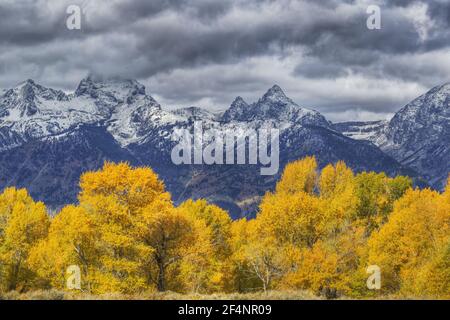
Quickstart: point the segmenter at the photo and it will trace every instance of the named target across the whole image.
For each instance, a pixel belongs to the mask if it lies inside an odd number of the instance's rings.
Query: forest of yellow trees
[[[7,188],[0,196],[0,292],[29,292],[35,290],[72,290],[67,287],[68,267],[78,266],[81,273],[81,288],[73,290],[96,295],[107,293],[131,294],[162,291],[209,294],[215,293],[254,292],[305,290],[322,297],[374,298],[388,296],[450,299],[450,180],[446,191],[441,193],[428,189],[413,189],[411,179],[402,176],[391,178],[382,173],[354,173],[342,161],[319,170],[315,158],[309,157],[288,165],[274,191],[264,195],[256,219],[232,221],[226,211],[203,200],[187,201],[176,208],[162,182],[150,168],[133,168],[125,163],[106,163],[101,171],[84,173],[81,178],[78,204],[68,205],[53,217],[48,214],[45,204],[33,201],[25,189]],[[367,266],[379,266],[381,273],[381,290],[369,290],[367,284]]]

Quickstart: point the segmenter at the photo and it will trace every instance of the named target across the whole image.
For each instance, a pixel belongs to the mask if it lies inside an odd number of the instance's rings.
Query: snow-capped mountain
[[[376,141],[382,150],[394,157],[400,162],[416,170],[428,180],[431,185],[438,189],[443,189],[446,183],[450,169],[450,83],[433,88],[433,89],[411,102],[399,111],[389,123],[384,134]]]
[[[36,139],[63,134],[75,129],[80,125],[104,125],[117,141],[124,145],[138,141],[150,127],[185,119],[161,110],[161,106],[150,96],[146,95],[145,87],[134,80],[121,80],[95,81],[89,77],[82,80],[74,93],[68,95],[63,92],[43,87],[32,80],[28,80],[9,90],[0,99],[0,127],[7,127],[12,132],[19,135],[25,140]]]
[[[358,123],[351,123],[335,124],[336,129],[352,138],[368,140],[380,147],[385,152],[404,165],[413,169],[426,179],[431,186],[441,190],[445,187],[450,170],[450,82],[434,88],[405,106],[388,122]]]
[[[76,124],[94,122],[97,117],[95,108],[92,102],[88,100],[73,103],[68,95],[63,92],[47,88],[37,84],[33,80],[28,80],[7,91],[0,99],[0,126],[3,128],[7,127],[10,131],[12,136],[18,135],[24,140],[41,138],[47,136],[57,134],[69,129]],[[7,148],[9,143],[2,140],[2,145]]]
[[[266,191],[273,188],[286,163],[310,155],[316,155],[321,166],[344,159],[355,171],[370,170],[415,175],[415,173],[382,152],[372,143],[351,139],[341,134],[318,112],[299,106],[286,96],[279,86],[274,86],[257,102],[249,104],[238,96],[225,113],[218,115],[196,107],[192,107],[171,111],[164,110],[147,92],[143,85],[134,80],[99,80],[89,77],[82,80],[73,94],[47,88],[29,80],[5,92],[0,98],[0,187],[12,185],[28,188],[34,197],[52,206],[57,206],[76,201],[79,176],[83,171],[99,169],[105,160],[118,161],[127,161],[134,165],[149,165],[160,175],[177,203],[189,198],[205,198],[229,210],[235,216],[254,213],[260,198]],[[280,170],[277,176],[260,176],[258,166],[246,165],[223,166],[191,165],[175,166],[170,159],[171,151],[177,142],[172,140],[172,134],[183,127],[192,130],[194,121],[202,121],[204,129],[213,128],[234,133],[263,127],[280,128]]]

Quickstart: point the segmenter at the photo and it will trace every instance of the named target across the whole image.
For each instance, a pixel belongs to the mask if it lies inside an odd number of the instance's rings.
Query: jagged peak
[[[88,75],[79,82],[83,83],[98,84],[104,84],[102,85],[109,84],[114,84],[133,85],[142,85],[135,79],[128,78],[112,77],[103,77],[91,75]]]
[[[263,100],[284,100],[289,99],[279,85],[276,84],[268,90],[264,95],[262,99]]]
[[[234,100],[228,109],[223,113],[221,117],[223,121],[228,121],[239,118],[243,115],[249,107],[249,106],[245,100],[240,96],[239,96],[234,99]]]
[[[130,97],[139,96],[146,96],[146,90],[144,85],[133,79],[105,78],[95,77],[90,75],[81,80],[75,92],[76,96],[88,95],[94,98],[105,95],[114,96],[118,100],[123,100],[121,101],[129,100]]]
[[[8,90],[5,90],[4,94],[11,97],[11,96],[15,95],[27,100],[31,100],[35,98],[35,96],[40,96],[48,100],[55,99],[62,99],[66,98],[66,94],[62,91],[43,86],[32,79],[28,79],[21,82],[14,87]]]
[[[90,75],[85,78],[81,80],[78,87],[88,86],[97,89],[103,89],[114,86],[118,86],[126,88],[141,87],[145,90],[145,86],[138,82],[137,80],[133,79],[110,78],[104,78],[94,77]]]
[[[44,87],[37,83],[32,79],[28,79],[26,80],[21,82],[17,84],[18,85],[14,87],[15,89],[30,88],[44,88]]]
[[[238,98],[237,96],[233,102],[232,101],[231,108],[244,106],[248,106],[247,102],[240,96],[238,96]]]
[[[19,84],[20,85],[36,85],[36,82],[32,79],[28,79],[24,81]]]
[[[284,92],[280,86],[276,84],[275,84],[267,91],[271,92],[280,93],[284,94]]]
[[[279,85],[274,85],[257,102],[248,105],[242,97],[237,97],[231,105],[231,107],[223,113],[222,120],[227,121],[233,120],[248,121],[254,119],[258,119],[262,120],[267,119],[273,119],[291,121],[296,121],[306,116],[310,117],[319,118],[322,122],[326,122],[322,116],[315,111],[305,108],[303,108],[298,105],[288,97],[286,95]]]

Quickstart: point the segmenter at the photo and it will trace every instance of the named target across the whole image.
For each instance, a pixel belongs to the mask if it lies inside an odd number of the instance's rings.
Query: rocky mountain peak
[[[14,88],[10,90],[23,99],[27,101],[30,101],[36,98],[36,96],[40,96],[44,95],[45,98],[45,93],[60,93],[56,90],[52,90],[54,89],[47,88],[37,83],[33,80],[29,79],[19,84]]]
[[[145,86],[135,80],[125,79],[126,80],[118,79],[97,79],[91,76],[89,76],[81,81],[75,92],[75,96],[89,96],[94,99],[107,98],[114,100],[119,103],[124,102],[131,97],[140,95],[142,96],[146,95]]]
[[[279,85],[275,85],[272,87],[266,92],[261,100],[266,101],[284,101],[291,102],[293,101],[289,99]]]
[[[232,103],[229,109],[225,111],[225,112],[222,117],[222,120],[226,122],[233,120],[240,120],[245,114],[249,106],[242,97],[238,96]]]
[[[238,109],[245,107],[249,106],[248,105],[245,101],[241,96],[238,96],[238,98],[237,96],[233,102],[232,101],[231,108]]]
[[[258,100],[254,105],[261,109],[267,109],[267,108],[276,110],[277,109],[282,112],[293,107],[297,109],[301,109],[297,104],[288,97],[286,95],[282,89],[277,85],[275,85],[269,89],[263,96],[263,97]]]
[[[28,79],[24,81],[18,85],[18,87],[31,86],[35,86],[37,85],[33,79]]]
[[[255,103],[248,105],[242,97],[237,97],[226,112],[222,115],[222,121],[227,122],[234,120],[239,121],[276,121],[277,124],[284,126],[291,124],[310,124],[328,127],[329,125],[325,118],[319,113],[315,111],[301,107],[291,100],[278,85],[274,85]]]
[[[251,105],[252,113],[253,114],[252,119],[270,119],[283,122],[311,124],[315,123],[326,126],[328,125],[324,119],[319,113],[309,109],[301,107],[288,97],[286,95],[279,85],[275,85],[267,91],[262,98],[255,103]]]
[[[450,82],[433,88],[423,95],[408,104],[395,115],[391,122],[391,127],[399,126],[399,122],[412,122],[411,129],[418,128],[417,126],[423,127],[432,126],[432,125],[442,121],[448,121],[448,117],[450,117]]]
[[[45,87],[37,83],[33,79],[29,79],[20,83],[15,87],[5,91],[3,95],[0,98],[0,104],[3,108],[0,116],[5,117],[13,114],[13,119],[17,119],[17,117],[30,117],[38,113],[42,104],[48,101],[58,102],[67,100],[68,98],[64,92]]]

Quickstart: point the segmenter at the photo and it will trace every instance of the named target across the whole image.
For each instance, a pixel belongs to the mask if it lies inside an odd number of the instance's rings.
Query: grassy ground
[[[57,291],[58,290],[38,290],[25,293],[12,292],[4,293],[0,293],[0,300],[321,300],[325,297],[319,297],[306,291],[271,291],[266,294],[264,292],[246,293],[234,293],[230,294],[220,293],[208,295],[194,294],[181,294],[173,292],[163,292],[165,293],[153,292],[132,295],[116,294],[111,294],[95,295],[84,293]],[[392,296],[375,297],[375,299],[390,300],[428,300],[434,298],[428,297],[414,297]],[[348,297],[340,297],[339,300],[348,300]]]
[[[52,290],[40,290],[24,293],[12,292],[0,294],[0,300],[316,300],[321,298],[304,291],[273,291],[266,294],[262,292],[240,294],[242,293],[205,295],[195,294],[180,294],[172,292],[158,293],[152,293],[133,295],[114,294],[94,295],[82,293],[74,293]]]

